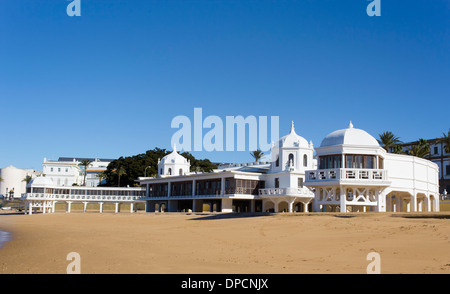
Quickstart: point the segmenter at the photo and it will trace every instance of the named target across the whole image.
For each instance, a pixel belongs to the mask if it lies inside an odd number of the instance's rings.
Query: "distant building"
[[[430,154],[425,158],[435,163],[439,166],[439,186],[440,188],[439,192],[444,195],[444,189],[450,194],[450,154],[445,151],[445,145],[437,139],[431,139],[426,141],[430,144]],[[412,148],[412,146],[416,144],[416,142],[410,142],[406,143],[400,144],[405,152],[406,152]]]
[[[20,198],[22,193],[25,193],[27,184],[26,179],[27,175],[34,179],[40,173],[33,169],[20,169],[11,165],[0,169],[0,177],[3,179],[0,182],[0,195],[6,198]]]
[[[86,181],[86,186],[95,187],[101,183],[98,174],[106,170],[109,163],[113,161],[113,159],[83,158],[65,157],[61,157],[57,160],[48,160],[44,157],[43,168],[43,174],[47,177],[57,186],[64,186],[83,185],[84,177],[84,168],[80,165],[81,161],[87,159],[91,161],[91,165],[87,168]]]

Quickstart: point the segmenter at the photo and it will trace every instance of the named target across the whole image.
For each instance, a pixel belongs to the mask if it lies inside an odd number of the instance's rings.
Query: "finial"
[[[350,122],[348,128],[353,128],[353,125],[351,121]]]
[[[174,144],[173,147],[173,152],[177,152],[176,148],[176,144]]]
[[[293,119],[291,122],[291,133],[294,132],[295,132],[294,123]]]

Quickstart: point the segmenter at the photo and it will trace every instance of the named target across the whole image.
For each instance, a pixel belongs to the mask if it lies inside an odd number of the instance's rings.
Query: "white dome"
[[[33,179],[28,185],[39,186],[50,186],[54,185],[53,181],[49,178],[41,176]]]
[[[299,147],[308,148],[310,147],[308,141],[304,138],[296,134],[293,121],[292,120],[291,126],[291,130],[289,134],[281,138],[278,142],[277,148],[278,147],[283,148],[290,147],[294,147],[298,148]]]
[[[378,141],[372,136],[365,131],[360,129],[353,128],[353,125],[350,121],[349,128],[345,129],[338,130],[331,133],[324,138],[320,146],[321,147],[325,147],[339,145],[351,145],[360,146],[379,147]]]
[[[173,152],[165,156],[161,159],[160,164],[188,164],[188,160],[184,157],[182,155],[178,154],[176,150],[176,146],[174,146]]]

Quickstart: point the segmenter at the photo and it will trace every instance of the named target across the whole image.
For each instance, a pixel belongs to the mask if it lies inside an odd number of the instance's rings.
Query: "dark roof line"
[[[89,160],[95,162],[93,161],[98,160],[100,162],[111,162],[116,159],[111,159],[93,158],[86,158],[68,157],[59,157],[58,160],[58,162],[72,162],[75,158],[75,161]]]

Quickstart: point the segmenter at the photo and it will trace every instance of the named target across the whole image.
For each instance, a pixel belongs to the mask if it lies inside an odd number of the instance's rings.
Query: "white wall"
[[[26,183],[27,182],[23,181],[28,174],[34,178],[36,176],[36,172],[31,169],[20,169],[13,166],[10,166],[0,169],[0,177],[4,180],[0,182],[0,195],[6,195],[8,189],[8,192],[14,189],[14,198],[21,197],[21,194],[26,192]]]
[[[439,169],[438,165],[428,160],[412,156],[393,154],[390,153],[385,155],[385,169],[388,170],[388,178],[391,183],[390,190],[407,191],[411,191],[416,190],[417,193],[421,192],[429,194],[438,194],[439,180]]]

